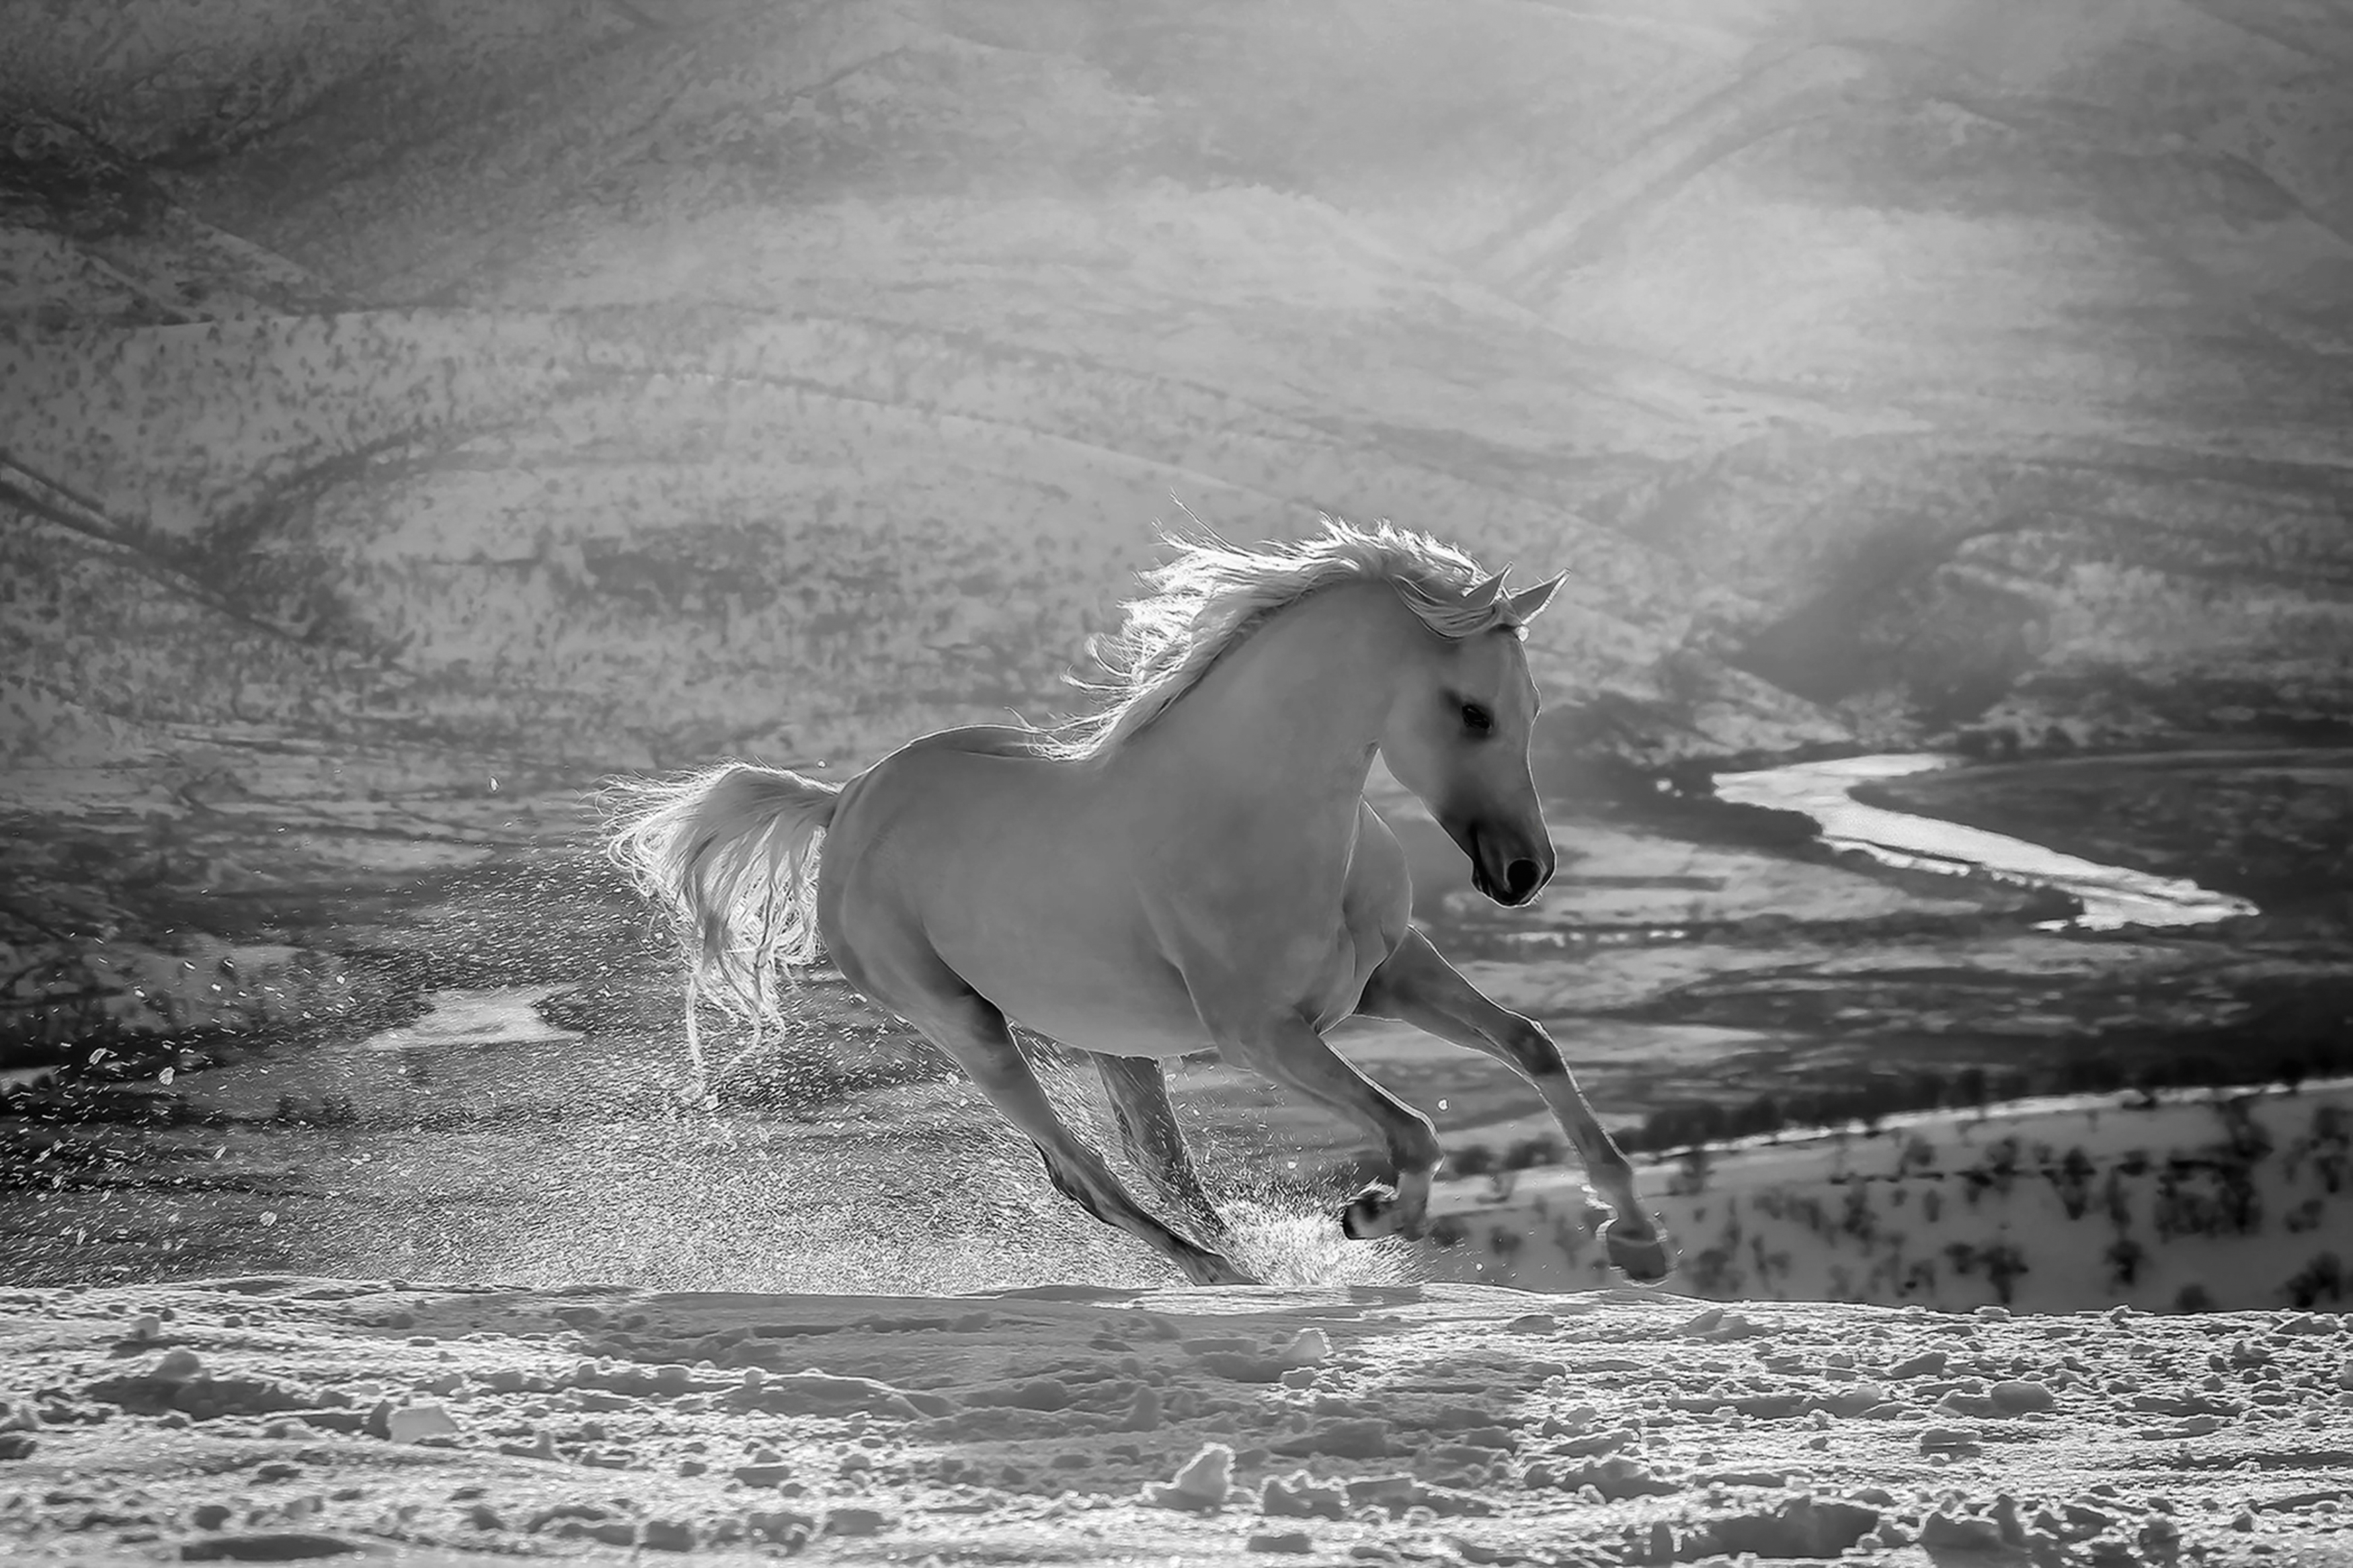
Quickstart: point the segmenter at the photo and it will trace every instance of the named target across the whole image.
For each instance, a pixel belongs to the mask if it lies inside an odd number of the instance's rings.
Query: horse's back
[[[916,738],[890,753],[847,786],[835,816],[833,842],[853,861],[880,853],[939,861],[957,859],[954,852],[980,834],[987,844],[1042,848],[1030,805],[1072,794],[1070,768],[1050,753],[1037,731],[997,724],[946,730]]]
[[[1053,759],[1050,737],[1038,731],[1016,725],[972,725],[934,731],[908,742],[884,760],[885,763],[897,757],[939,752],[958,752],[979,756],[1018,758],[1046,762]]]

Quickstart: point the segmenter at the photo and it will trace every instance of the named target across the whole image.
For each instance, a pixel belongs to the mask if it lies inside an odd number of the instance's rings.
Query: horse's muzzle
[[[1449,826],[1449,830],[1472,863],[1472,881],[1474,889],[1501,905],[1519,908],[1534,900],[1551,878],[1556,863],[1549,844],[1539,847],[1519,843],[1517,835],[1484,833],[1475,825],[1458,831]]]

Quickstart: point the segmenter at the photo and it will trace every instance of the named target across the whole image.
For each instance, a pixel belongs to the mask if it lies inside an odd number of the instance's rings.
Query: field
[[[2353,1559],[2345,1126],[2353,1110],[2353,27],[2305,0],[1655,4],[545,0],[357,7],[296,0],[0,0],[0,1552],[41,1564],[349,1558],[443,1568],[534,1560],[876,1563],[1742,1563],[1766,1558],[1926,1568],[2338,1568]],[[1529,746],[1562,868],[1540,907],[1497,911],[1419,803],[1373,773],[1415,869],[1416,918],[1482,987],[1550,1029],[1685,1248],[1672,1295],[1602,1279],[1576,1171],[1525,1084],[1403,1028],[1352,1027],[1340,1047],[1434,1118],[1448,1156],[1429,1243],[1343,1241],[1333,1211],[1377,1166],[1361,1133],[1203,1053],[1176,1070],[1177,1111],[1262,1288],[1192,1292],[1051,1189],[1031,1149],[923,1042],[820,970],[759,1049],[717,1029],[718,1099],[689,1105],[674,945],[598,851],[595,790],[615,775],[746,757],[842,779],[924,730],[1083,707],[1066,681],[1173,523],[1296,539],[1329,514],[1398,521],[1566,585],[1524,644],[1546,708]],[[1879,855],[1711,781],[1928,752],[1970,763],[1866,792],[1966,851]],[[1100,1142],[1110,1120],[1086,1062],[1035,1042],[1052,1097]],[[2126,875],[2195,881],[2184,905]]]
[[[2353,1088],[2341,1080],[2287,1091],[2217,1091],[2004,1104],[1973,1113],[1901,1117],[1862,1130],[1693,1148],[1648,1172],[1651,1196],[1686,1252],[1682,1289],[1723,1300],[1915,1301],[1948,1311],[1992,1304],[2025,1311],[2063,1311],[2101,1300],[2149,1311],[2236,1310],[2280,1305],[2340,1310],[2352,1293]],[[1454,1187],[1441,1231],[1453,1245],[1436,1265],[1443,1276],[1556,1290],[1607,1283],[1612,1276],[1588,1235],[1576,1186],[1551,1171],[1499,1172],[1483,1193]]]
[[[530,1560],[769,1562],[1252,1562],[1595,1564],[1770,1560],[1885,1563],[2342,1563],[2353,1402],[2343,1319],[2307,1311],[2207,1317],[1957,1315],[1814,1303],[1715,1307],[1626,1289],[1556,1296],[1439,1284],[1219,1290],[1060,1288],[949,1297],[652,1292],[606,1284],[547,1289],[280,1277],[0,1294],[0,1349],[12,1383],[0,1420],[0,1537],[26,1565],[349,1556],[462,1568]]]

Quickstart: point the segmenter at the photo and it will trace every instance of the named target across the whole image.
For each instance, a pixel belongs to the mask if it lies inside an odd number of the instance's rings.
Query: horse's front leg
[[[1377,1134],[1398,1176],[1396,1188],[1377,1183],[1365,1187],[1343,1207],[1340,1217],[1344,1233],[1354,1240],[1393,1234],[1413,1238],[1424,1231],[1432,1181],[1443,1156],[1434,1128],[1425,1115],[1366,1077],[1332,1049],[1310,1024],[1295,1015],[1283,1015],[1253,1026],[1219,1032],[1221,1053],[1234,1063],[1294,1089]]]
[[[1630,1164],[1598,1121],[1556,1043],[1541,1026],[1490,1000],[1449,963],[1419,931],[1409,930],[1403,941],[1374,973],[1359,1004],[1359,1013],[1404,1021],[1433,1036],[1495,1058],[1514,1068],[1540,1091],[1583,1163],[1588,1182],[1613,1209],[1615,1217],[1600,1234],[1612,1265],[1634,1282],[1655,1283],[1673,1271],[1674,1254],[1662,1225],[1639,1204]]]

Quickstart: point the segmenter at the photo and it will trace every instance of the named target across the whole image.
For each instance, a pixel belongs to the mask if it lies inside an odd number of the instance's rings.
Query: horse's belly
[[[1070,1047],[1117,1055],[1169,1058],[1204,1049],[1212,1045],[1181,976],[1163,960],[1124,950],[1124,944],[1071,941],[1065,943],[1037,942],[1021,954],[976,955],[958,968],[964,978],[1018,1025]]]
[[[1008,980],[1001,994],[984,984],[975,984],[1018,1024],[1067,1046],[1113,1055],[1166,1058],[1203,1050],[1217,1045],[1202,1022],[1188,984],[1175,967],[1156,958],[1145,964],[1090,962],[1082,950],[1063,969],[1064,984],[1040,984],[1033,973]],[[1322,1031],[1354,1014],[1369,972],[1344,935],[1327,963],[1302,977],[1293,1007]],[[1126,983],[1106,989],[1090,982],[1111,975],[1127,975]]]
[[[1151,1058],[1170,1058],[1208,1049],[1214,1043],[1188,1006],[1182,1016],[1130,1010],[1110,1013],[1059,1008],[1049,1003],[1011,1016],[1018,1025],[1066,1046],[1107,1055]]]

